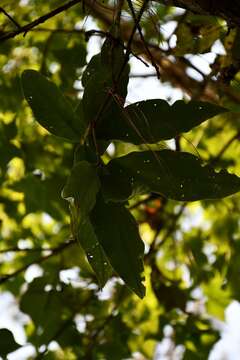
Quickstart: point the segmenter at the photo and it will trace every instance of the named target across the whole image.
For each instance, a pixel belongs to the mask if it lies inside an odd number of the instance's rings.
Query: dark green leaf
[[[101,122],[106,118],[115,118],[119,108],[124,103],[127,92],[127,88],[129,76],[129,67],[126,66],[122,69],[124,62],[124,52],[121,46],[107,39],[104,43],[102,53],[94,56],[87,67],[82,78],[82,82],[85,87],[83,98],[83,106],[84,116],[87,122],[87,123],[94,122]]]
[[[41,176],[37,176],[32,174],[26,174],[26,176],[19,181],[12,184],[11,188],[17,191],[24,193],[24,198],[26,210],[27,213],[43,211],[56,218],[59,218],[65,203],[61,198],[60,195],[62,187],[61,182],[63,179],[55,174],[53,178],[42,179]]]
[[[99,177],[98,179],[96,166],[85,161],[81,161],[74,166],[62,193],[63,198],[64,198],[70,202],[70,206],[72,218],[72,229],[74,237],[76,237],[87,256],[88,260],[92,267],[98,279],[100,286],[103,287],[111,274],[111,269],[103,250],[97,239],[92,226],[87,216],[94,206],[96,201],[96,196],[100,187]]]
[[[219,172],[214,171],[210,166],[204,166],[199,159],[190,153],[182,152],[177,152],[170,150],[164,150],[155,152],[148,151],[144,152],[134,152],[122,157],[110,161],[107,166],[107,170],[115,179],[119,174],[119,180],[116,187],[118,187],[120,179],[128,180],[132,187],[132,192],[143,193],[150,191],[158,193],[168,198],[181,201],[192,201],[204,199],[213,199],[222,198],[240,191],[240,178],[223,170]]]
[[[55,56],[62,65],[68,67],[74,71],[77,68],[83,67],[85,64],[86,54],[86,50],[84,45],[82,44],[76,44],[72,47],[63,49],[58,49],[53,51],[53,52]]]
[[[81,246],[85,252],[87,256],[89,262],[97,277],[100,287],[103,287],[112,274],[112,269],[102,247],[99,242],[95,234],[94,229],[91,223],[88,218],[86,218],[79,222],[77,233],[77,238]]]
[[[119,107],[115,117],[108,117],[102,121],[97,129],[97,136],[102,139],[109,140],[120,140],[136,144],[152,143],[173,138],[179,134],[190,130],[208,119],[227,111],[227,110],[219,106],[205,102],[197,101],[191,101],[187,103],[181,100],[177,101],[171,106],[164,100],[158,99],[152,99],[136,103],[123,108]]]
[[[126,201],[132,194],[132,187],[130,182],[128,176],[120,176],[123,170],[119,168],[118,164],[113,162],[111,166],[100,169],[99,174],[101,185],[102,190],[105,201],[114,201],[112,202],[119,201]]]
[[[35,341],[37,343],[48,343],[52,337],[59,329],[61,325],[63,320],[62,315],[64,311],[64,302],[63,291],[57,291],[53,285],[48,278],[44,277],[38,277],[33,280],[29,285],[27,291],[23,295],[21,299],[20,307],[22,311],[28,314],[31,318],[36,328],[37,335]]]
[[[27,70],[23,72],[22,79],[22,84],[24,95],[28,103],[32,110],[37,121],[51,133],[55,135],[63,138],[72,142],[79,142],[85,131],[85,127],[83,119],[77,117],[70,104],[57,87],[56,85],[43,76],[39,72],[32,70]]]
[[[4,358],[10,353],[16,350],[21,347],[15,340],[13,335],[10,330],[3,328],[5,329],[0,329],[0,356],[2,356]]]
[[[105,203],[101,196],[99,196],[94,209],[90,216],[98,241],[102,246],[113,268],[118,274],[123,279],[130,289],[134,291],[139,297],[143,298],[145,293],[144,287],[142,283],[143,262],[144,246],[139,234],[136,222],[128,210],[122,205],[111,203]]]
[[[82,76],[82,77],[81,81],[83,86],[85,87],[90,79],[101,66],[101,54],[99,53],[91,58],[90,62],[88,63],[87,67]]]
[[[21,152],[19,150],[11,141],[11,139],[15,137],[17,134],[17,129],[16,124],[14,121],[8,124],[4,124],[3,122],[0,122],[0,166],[5,170],[6,167],[8,163],[13,157],[20,156]]]
[[[74,166],[69,177],[65,186],[62,192],[62,197],[67,200],[77,208],[81,212],[81,216],[89,213],[95,205],[96,197],[100,187],[100,183],[97,174],[97,169],[95,165],[91,164],[86,161],[80,161]]]

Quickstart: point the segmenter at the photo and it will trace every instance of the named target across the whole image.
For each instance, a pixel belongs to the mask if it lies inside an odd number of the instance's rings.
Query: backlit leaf
[[[219,106],[210,103],[198,101],[191,101],[187,103],[181,100],[176,101],[171,107],[166,100],[159,99],[153,99],[149,100],[143,101],[128,106],[124,108],[119,107],[116,117],[109,117],[104,120],[97,129],[97,136],[102,139],[119,140],[136,144],[152,143],[173,138],[182,133],[190,130],[194,127],[199,125],[208,119],[227,111],[227,110]]]
[[[23,72],[22,79],[22,84],[24,95],[28,103],[31,108],[36,119],[39,123],[51,133],[55,135],[63,138],[72,142],[79,142],[85,131],[85,127],[83,119],[77,117],[68,101],[59,90],[56,85],[38,72],[33,70],[27,70]]]
[[[77,233],[77,238],[81,246],[85,252],[88,260],[97,277],[100,287],[103,287],[112,274],[112,269],[102,247],[99,242],[97,238],[92,225],[88,218],[86,218],[79,222]]]
[[[99,190],[100,184],[97,174],[96,166],[85,161],[80,161],[74,166],[69,177],[65,186],[62,192],[62,197],[67,200],[73,205],[80,211],[82,215],[88,214],[94,206],[96,199],[96,195]]]
[[[135,292],[140,298],[143,298],[145,294],[145,290],[142,281],[144,245],[139,234],[137,224],[128,210],[122,205],[111,203],[105,203],[103,199],[99,196],[95,206],[90,216],[95,232],[99,242],[102,246],[113,268],[125,282],[129,288]]]
[[[97,175],[96,166],[85,161],[80,161],[74,166],[65,186],[62,193],[63,198],[69,201],[70,205],[73,235],[78,241],[85,252],[89,262],[93,269],[98,279],[100,287],[103,287],[111,274],[111,268],[102,248],[98,241],[93,228],[87,216],[94,206],[95,205],[97,192],[99,191],[100,183]]]
[[[123,178],[127,178],[132,187],[133,192],[143,193],[151,191],[161,194],[168,198],[181,201],[192,201],[204,199],[213,199],[222,198],[240,191],[240,178],[223,170],[218,173],[208,165],[204,166],[199,159],[190,153],[182,152],[177,152],[170,150],[164,150],[155,152],[148,151],[142,152],[134,152],[122,157],[110,161],[107,166],[108,172],[114,174],[111,176],[116,177],[118,171],[119,179]]]
[[[83,98],[83,106],[84,116],[87,122],[87,123],[94,122],[103,123],[104,119],[115,118],[119,108],[119,103],[123,104],[127,94],[127,90],[129,71],[129,67],[127,64],[123,69],[124,59],[124,52],[122,47],[108,39],[105,42],[101,53],[94,56],[89,63],[82,77],[82,82],[85,87]]]

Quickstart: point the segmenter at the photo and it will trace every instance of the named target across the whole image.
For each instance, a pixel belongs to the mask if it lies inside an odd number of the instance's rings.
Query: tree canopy
[[[24,324],[25,344],[19,344],[13,329],[0,328],[0,356],[4,359],[12,352],[30,344],[33,350],[27,359],[104,359],[109,360],[138,359],[154,359],[158,345],[166,338],[170,339],[169,359],[207,359],[220,334],[214,320],[223,320],[226,307],[234,300],[240,300],[239,276],[240,270],[239,192],[240,186],[239,140],[240,136],[240,9],[237,1],[174,0],[144,1],[121,0],[109,1],[72,0],[68,1],[2,0],[0,10],[0,155],[0,227],[0,280],[1,294],[10,293],[15,299],[20,311],[28,316]],[[130,103],[128,99],[130,88],[136,78],[141,79],[144,90],[140,100]],[[162,84],[163,94],[150,99],[147,94],[149,87],[148,77]],[[164,97],[164,85],[181,90],[182,98]],[[137,74],[133,66],[137,61],[146,67],[146,72]],[[89,45],[95,38],[100,50],[93,54]]]

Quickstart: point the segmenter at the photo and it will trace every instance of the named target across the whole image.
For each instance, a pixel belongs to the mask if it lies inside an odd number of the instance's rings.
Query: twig
[[[118,38],[114,36],[109,32],[105,32],[101,30],[97,30],[93,29],[94,30],[89,30],[85,32],[85,37],[87,38],[91,36],[95,36],[97,35],[110,38],[111,39],[116,43],[120,45],[123,49],[127,50],[127,48],[122,41]],[[140,61],[147,67],[149,67],[148,63],[146,62],[140,57],[138,55],[131,51],[130,54],[132,55]]]
[[[5,41],[16,36],[20,34],[24,34],[25,37],[26,33],[31,30],[35,27],[53,17],[81,2],[83,0],[72,0],[67,3],[53,10],[29,23],[26,25],[19,28],[15,31],[9,32],[1,36],[0,37],[0,41]]]
[[[160,74],[159,69],[157,65],[154,60],[153,56],[147,45],[143,34],[142,31],[139,21],[137,21],[137,18],[132,4],[131,0],[127,0],[129,8],[130,8],[134,22],[136,25],[141,39],[146,50],[153,67],[155,68],[156,72],[157,78],[160,79]]]
[[[38,353],[37,358],[36,356],[35,360],[41,360],[48,351],[48,345],[53,341],[57,341],[60,336],[65,332],[67,328],[73,324],[74,325],[73,321],[76,314],[71,314],[61,325],[59,328],[52,337],[48,341],[46,348],[45,347],[44,351]],[[92,294],[89,296],[81,303],[80,308],[85,308],[91,300],[92,298]]]
[[[123,72],[129,60],[129,57],[131,53],[131,47],[137,28],[138,24],[139,24],[146,7],[148,0],[144,0],[144,1],[140,10],[138,16],[134,22],[134,26],[128,40],[125,57],[124,62],[118,76],[118,80],[120,79]]]
[[[65,320],[61,326],[48,342],[48,344],[45,349],[41,352],[39,352],[35,359],[36,360],[40,360],[45,356],[48,351],[48,345],[53,341],[57,340],[65,331],[68,327],[72,324],[74,316],[70,316],[66,321]]]
[[[0,12],[2,12],[15,26],[19,29],[21,29],[21,27],[16,20],[1,7],[0,8]]]
[[[239,131],[229,139],[223,146],[218,153],[209,163],[211,165],[215,165],[220,159],[229,147],[235,140],[240,138],[240,131]]]
[[[96,329],[92,332],[88,346],[85,354],[85,358],[83,359],[89,360],[91,359],[92,360],[92,352],[96,341],[106,326],[113,320],[116,315],[115,313],[117,310],[122,301],[122,297],[124,297],[124,293],[125,291],[123,286],[119,294],[119,296],[116,302],[111,311],[111,312]]]
[[[159,242],[159,246],[162,246],[165,242],[175,229],[177,222],[180,217],[185,209],[187,205],[187,203],[184,203],[181,207],[177,214],[175,216],[171,225],[168,230],[165,234],[161,241]]]
[[[155,235],[148,252],[145,256],[145,262],[147,263],[151,262],[151,260],[155,253],[157,249],[157,247],[159,247],[163,245],[171,234],[173,233],[176,227],[178,220],[182,214],[187,205],[187,203],[184,203],[181,207],[178,213],[174,215],[174,217],[167,231],[160,242],[158,242],[158,238],[159,232],[161,229],[157,229]],[[166,207],[167,202],[166,200],[166,203],[164,204]]]
[[[38,252],[53,251],[56,249],[54,248],[40,248],[42,247],[36,248],[20,248],[16,246],[16,247],[9,248],[5,249],[1,249],[0,252],[0,254],[8,253],[13,252]]]
[[[76,243],[76,240],[74,239],[71,240],[62,244],[58,247],[53,249],[51,253],[47,255],[37,259],[28,264],[24,265],[12,273],[3,275],[0,276],[0,285],[6,282],[12,278],[16,277],[18,275],[22,272],[26,271],[31,265],[36,264],[40,264],[45,261],[61,252],[62,251],[66,248]]]

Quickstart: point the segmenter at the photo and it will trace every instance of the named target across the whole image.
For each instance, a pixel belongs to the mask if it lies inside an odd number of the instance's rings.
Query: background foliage
[[[178,2],[185,10],[181,11],[169,6],[169,2],[120,2],[62,1],[1,1],[0,16],[0,139],[0,201],[1,236],[0,247],[0,284],[2,293],[11,293],[27,318],[24,324],[26,344],[31,344],[34,350],[29,359],[153,359],[157,345],[166,337],[171,340],[168,358],[205,359],[220,336],[214,320],[223,319],[225,307],[234,299],[239,300],[240,241],[239,232],[239,195],[227,196],[240,191],[239,168],[239,103],[240,97],[239,74],[239,20],[234,3],[231,9],[224,1],[206,8],[206,2],[197,1],[197,8]],[[183,100],[170,105],[163,99],[146,100],[143,92],[141,102],[130,104],[126,101],[128,81],[132,81],[135,68],[128,65],[128,58],[150,64],[153,72],[146,76],[158,77],[160,82],[182,90]],[[0,355],[4,358],[11,352],[26,345],[17,343],[9,330],[0,328]],[[101,53],[89,59],[89,41],[96,36],[102,41]],[[212,60],[207,73],[195,60],[209,53]],[[176,24],[173,31],[166,31],[168,24]],[[222,52],[216,53],[216,41]],[[142,260],[144,260],[145,293]],[[85,30],[89,21],[93,28]],[[148,81],[143,73],[142,81]]]

